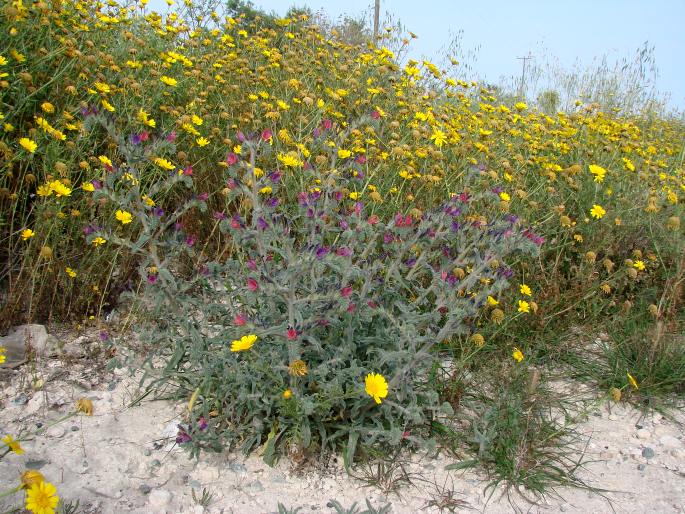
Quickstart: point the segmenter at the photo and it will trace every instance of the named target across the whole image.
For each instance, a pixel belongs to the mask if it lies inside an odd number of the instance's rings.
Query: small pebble
[[[644,471],[646,467],[646,465],[644,464],[638,464],[637,469],[640,471]]]
[[[139,490],[141,493],[146,495],[150,493],[151,489],[151,487],[150,486],[146,484],[142,484],[139,488]]]
[[[648,447],[644,447],[642,451],[642,456],[648,459],[650,459],[654,457],[655,455],[655,453],[653,449]]]
[[[73,432],[79,431],[81,429],[78,426],[74,425],[72,426],[71,426],[70,430]]]

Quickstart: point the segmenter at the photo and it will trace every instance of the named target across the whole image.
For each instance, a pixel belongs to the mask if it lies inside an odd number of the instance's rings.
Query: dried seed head
[[[295,376],[300,376],[300,377],[308,375],[308,370],[307,365],[303,360],[297,359],[290,363],[288,367],[288,371],[290,375]]]
[[[471,336],[472,341],[476,346],[481,347],[484,345],[485,341],[484,337],[481,334],[477,333]]]

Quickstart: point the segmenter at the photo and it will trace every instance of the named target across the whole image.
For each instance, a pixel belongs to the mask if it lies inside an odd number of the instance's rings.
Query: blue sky
[[[412,42],[410,57],[425,57],[438,63],[451,39],[460,29],[462,54],[456,57],[472,65],[474,76],[455,78],[476,79],[498,84],[501,78],[521,77],[521,61],[516,58],[531,53],[538,64],[553,60],[569,70],[577,61],[581,66],[591,64],[594,58],[606,55],[610,61],[633,57],[638,49],[647,41],[653,46],[658,75],[656,86],[661,93],[670,94],[669,106],[685,110],[685,30],[685,0],[576,0],[572,2],[548,0],[491,0],[482,4],[455,0],[381,0],[381,20],[386,11],[419,37]],[[373,0],[326,1],[322,0],[253,0],[254,6],[283,15],[291,5],[307,6],[314,10],[323,10],[333,19],[343,14],[357,15],[364,12],[371,13]],[[151,0],[150,7],[161,8],[163,0]]]
[[[381,12],[389,11],[419,37],[412,44],[412,54],[418,57],[426,56],[437,61],[441,50],[459,30],[463,30],[461,45],[464,51],[477,49],[474,70],[484,81],[497,82],[501,77],[520,76],[522,63],[515,58],[531,53],[539,63],[547,56],[556,58],[563,67],[570,68],[578,60],[583,64],[590,64],[594,58],[605,55],[612,60],[631,58],[646,41],[655,48],[654,54],[659,73],[657,83],[658,91],[671,94],[670,106],[685,109],[685,47],[685,0],[576,0],[572,2],[548,0],[492,0],[483,3],[443,0],[381,0]],[[253,0],[254,5],[283,15],[291,5],[306,5],[315,10],[323,9],[333,19],[344,13],[358,14],[373,8],[372,0],[325,1],[321,0]]]

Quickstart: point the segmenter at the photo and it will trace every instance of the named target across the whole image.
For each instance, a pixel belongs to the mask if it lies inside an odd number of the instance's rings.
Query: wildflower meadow
[[[22,322],[98,328],[116,312],[120,329],[104,338],[98,356],[109,367],[143,371],[148,393],[186,405],[175,442],[200,461],[210,452],[235,451],[260,455],[268,465],[283,459],[312,463],[339,454],[350,473],[365,463],[401,452],[442,451],[453,457],[453,469],[477,467],[495,484],[524,489],[534,498],[562,484],[583,487],[569,449],[578,440],[569,419],[578,414],[573,398],[559,393],[555,385],[566,380],[592,388],[593,402],[630,403],[641,409],[667,411],[685,394],[685,210],[685,127],[681,118],[664,113],[611,107],[580,96],[570,109],[557,112],[538,102],[460,79],[458,67],[411,59],[411,35],[391,26],[376,38],[316,23],[311,11],[293,9],[282,19],[234,1],[226,8],[185,0],[159,15],[138,1],[10,0],[0,12],[0,324],[3,333]],[[28,511],[44,514],[63,508],[55,478],[27,468],[10,492]],[[18,453],[29,434],[0,434],[0,469]],[[68,416],[93,414],[86,397],[75,404]]]

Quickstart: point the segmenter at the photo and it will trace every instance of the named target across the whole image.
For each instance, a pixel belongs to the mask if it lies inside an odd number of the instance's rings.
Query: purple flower
[[[336,255],[341,256],[347,257],[352,255],[353,251],[348,247],[341,247],[336,250]]]
[[[176,132],[174,131],[173,131],[165,138],[167,142],[174,142],[177,136]]]
[[[416,264],[417,260],[416,258],[410,258],[405,263],[407,267],[411,268]]]
[[[384,242],[385,244],[389,244],[393,242],[394,240],[394,236],[390,233],[385,233],[384,236]]]
[[[91,234],[97,231],[97,227],[92,225],[88,225],[83,228],[83,232],[86,236]]]
[[[160,218],[164,216],[165,213],[163,209],[159,207],[155,207],[152,212],[153,212],[154,215]]]
[[[268,226],[267,222],[261,217],[259,219],[258,217],[257,223],[258,227],[262,230],[264,230],[269,227]]]
[[[158,278],[157,274],[148,274],[147,276],[147,280],[149,284],[154,284],[157,282]]]
[[[185,242],[188,246],[193,247],[197,239],[196,236],[191,234],[186,237]]]
[[[273,171],[275,172],[271,172],[269,175],[270,180],[274,183],[278,183],[280,181],[281,177],[281,173],[277,171]]]
[[[99,334],[99,337],[102,342],[105,342],[109,340],[109,334],[106,330],[102,330]]]
[[[208,424],[205,418],[203,416],[198,419],[198,427],[200,431],[203,431],[207,429],[208,428]]]
[[[513,277],[513,271],[511,268],[504,266],[500,266],[497,271],[497,273],[501,276],[505,278],[511,278],[512,275]]]
[[[359,202],[356,202],[354,206],[354,210],[355,214],[360,215],[363,209],[363,203]]]
[[[349,224],[347,221],[343,220],[342,219],[339,223],[339,225],[342,230],[346,230],[349,229]]]
[[[174,229],[178,231],[179,231],[183,229],[183,223],[180,221],[178,221],[174,223]]]
[[[511,223],[509,224],[514,224],[518,221],[519,217],[517,215],[509,214],[505,217],[505,218],[507,222]]]
[[[316,256],[318,259],[322,259],[324,257],[328,254],[330,250],[328,247],[324,246],[323,247],[319,247],[316,251]]]
[[[209,194],[208,192],[202,192],[197,197],[199,201],[207,201]]]
[[[254,260],[255,259],[249,259],[246,264],[247,268],[251,270],[252,271],[256,271],[257,268],[256,263]]]
[[[176,443],[179,444],[190,442],[192,439],[185,429],[180,425],[178,425],[178,431],[176,439]]]
[[[307,192],[302,192],[298,193],[297,198],[298,198],[298,202],[300,206],[306,206],[308,203],[308,196]]]
[[[219,220],[219,221],[227,219],[227,215],[224,212],[220,211],[215,211],[213,215],[214,219]]]
[[[275,197],[272,197],[267,200],[266,205],[271,208],[274,208],[278,206],[280,202],[279,198]]]
[[[92,180],[91,182],[93,186],[96,190],[98,190],[102,189],[102,183],[98,180]]]

